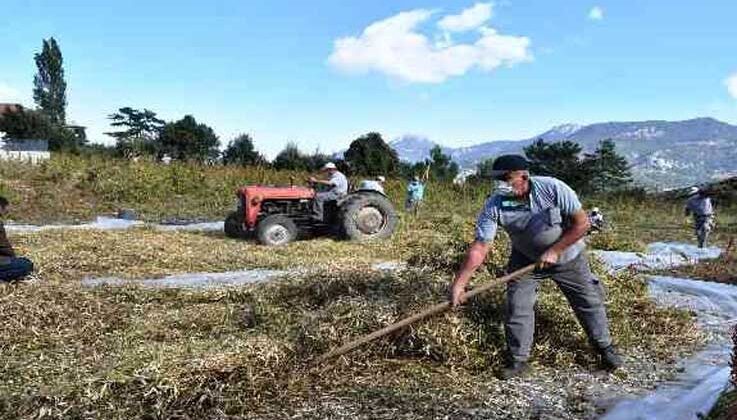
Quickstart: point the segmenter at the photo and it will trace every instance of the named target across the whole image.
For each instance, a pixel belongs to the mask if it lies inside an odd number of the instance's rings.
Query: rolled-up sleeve
[[[562,181],[558,181],[555,185],[558,206],[561,210],[562,215],[570,216],[576,213],[582,209],[581,203],[575,191]]]
[[[475,232],[475,240],[479,242],[488,243],[492,241],[495,237],[497,229],[499,213],[498,206],[494,197],[490,197],[486,202],[483,209],[479,215],[477,220]]]

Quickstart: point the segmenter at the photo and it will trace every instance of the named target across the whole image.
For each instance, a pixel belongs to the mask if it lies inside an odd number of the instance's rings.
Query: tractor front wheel
[[[257,238],[261,244],[269,246],[283,246],[296,239],[298,232],[297,226],[289,217],[282,215],[272,215],[266,217],[259,222],[256,228]]]

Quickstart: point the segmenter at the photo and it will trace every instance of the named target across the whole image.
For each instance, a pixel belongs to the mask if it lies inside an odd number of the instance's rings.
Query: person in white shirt
[[[312,207],[314,218],[320,221],[324,221],[324,206],[325,202],[339,199],[346,195],[348,191],[348,181],[345,175],[341,173],[333,162],[327,162],[320,171],[328,175],[328,179],[320,179],[310,176],[309,181],[314,185],[323,185],[327,187],[324,191],[317,192],[312,202]]]
[[[384,176],[378,176],[372,180],[364,180],[360,182],[358,189],[361,190],[367,190],[376,191],[382,194],[386,194],[384,189],[383,184],[386,180]]]

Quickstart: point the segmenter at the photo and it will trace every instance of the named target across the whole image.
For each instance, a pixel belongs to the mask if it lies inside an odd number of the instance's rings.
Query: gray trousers
[[[316,219],[321,221],[325,221],[324,212],[324,208],[325,202],[334,200],[338,200],[342,195],[332,191],[327,191],[325,192],[320,192],[316,193],[314,198],[312,202],[312,210],[313,214]]]
[[[535,313],[534,308],[541,279],[551,277],[565,296],[573,309],[577,318],[584,329],[592,346],[598,349],[607,348],[611,343],[607,316],[604,304],[604,292],[602,284],[591,272],[585,251],[569,262],[543,270],[538,270],[513,282],[508,283],[507,288],[505,333],[509,355],[513,361],[528,361],[533,341],[535,322]],[[508,266],[509,273],[534,262],[513,249]]]
[[[704,247],[707,243],[708,237],[712,229],[714,220],[713,215],[705,215],[701,216],[697,215],[694,215],[694,228],[697,238],[700,247]]]

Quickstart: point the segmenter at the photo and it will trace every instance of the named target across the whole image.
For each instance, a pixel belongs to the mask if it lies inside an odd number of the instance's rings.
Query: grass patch
[[[162,277],[167,275],[194,272],[217,272],[258,268],[272,268],[277,269],[313,267],[331,269],[367,267],[373,262],[398,259],[403,254],[393,242],[358,243],[323,239],[296,242],[286,247],[271,248],[259,245],[252,241],[239,240],[228,238],[221,233],[164,232],[140,228],[121,231],[77,230],[49,230],[38,233],[15,235],[11,237],[20,254],[27,255],[35,262],[40,276],[55,283],[76,282],[87,276],[118,276],[129,279]]]
[[[621,251],[642,252],[646,252],[646,244],[630,235],[626,233],[619,232],[613,229],[607,229],[600,232],[595,232],[589,235],[586,239],[588,245],[593,249],[612,251]]]
[[[35,166],[10,161],[0,167],[0,193],[8,194],[13,204],[10,218],[20,221],[42,223],[88,220],[101,213],[112,212],[120,208],[135,208],[146,220],[158,220],[164,218],[223,218],[233,206],[235,190],[245,183],[278,184],[289,184],[290,178],[305,179],[305,173],[280,172],[259,168],[245,168],[177,163],[168,166],[145,160],[137,162],[96,157],[80,157],[60,154],[56,154],[51,159]]]
[[[193,163],[176,162],[168,166],[146,160],[137,162],[91,156],[83,157],[55,153],[50,160],[34,165],[17,162],[5,162],[0,167],[0,194],[8,197],[12,204],[10,220],[31,223],[76,222],[93,219],[98,214],[114,212],[121,208],[134,208],[143,219],[151,221],[176,218],[185,219],[222,219],[234,209],[235,191],[246,184],[277,185],[305,185],[308,174],[303,172],[279,171],[267,168],[226,166],[205,166]],[[447,209],[448,203],[454,203],[463,214],[477,211],[488,187],[460,187],[449,184],[432,184],[428,185],[426,205],[422,212],[431,213]],[[386,189],[393,202],[404,205],[406,181],[393,179],[387,182]],[[352,178],[353,185],[361,178]]]
[[[244,168],[228,166],[206,166],[177,162],[168,166],[145,160],[135,162],[105,158],[54,154],[52,159],[35,166],[16,162],[5,162],[0,167],[0,195],[8,196],[12,203],[10,219],[19,222],[43,224],[92,220],[96,215],[114,212],[121,208],[134,208],[145,220],[154,221],[165,219],[223,219],[234,207],[234,192],[238,187],[248,184],[289,185],[292,180],[301,185],[308,174],[259,168]],[[610,249],[631,250],[654,240],[694,240],[690,221],[683,216],[684,199],[632,194],[613,194],[608,196],[583,197],[585,208],[600,207],[613,228],[610,234],[591,239],[595,245]],[[412,222],[453,216],[466,220],[474,220],[490,190],[491,185],[473,184],[459,186],[451,184],[431,183],[426,187],[426,198],[419,218],[407,216]],[[713,243],[725,245],[731,237],[737,236],[737,203],[722,199],[717,205],[717,227],[712,236]],[[389,180],[386,187],[389,197],[400,209],[403,204],[406,183],[402,180]]]

